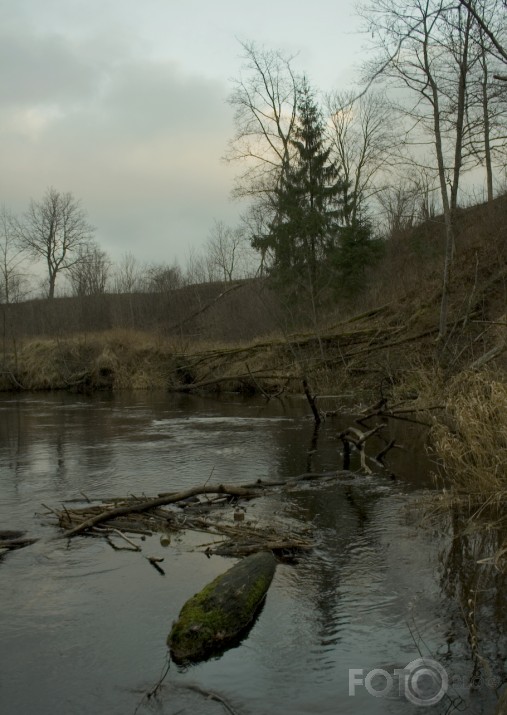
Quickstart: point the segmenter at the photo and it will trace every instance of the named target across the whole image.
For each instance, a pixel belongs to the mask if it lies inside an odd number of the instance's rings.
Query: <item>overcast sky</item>
[[[0,0],[2,22],[0,26],[0,202],[17,214],[24,212],[31,198],[39,200],[50,185],[81,200],[101,246],[116,260],[129,251],[141,260],[160,262],[184,261],[188,246],[199,247],[205,242],[214,218],[234,224],[242,207],[229,198],[235,169],[221,160],[233,131],[233,111],[225,101],[231,90],[231,79],[239,76],[242,63],[239,40],[254,41],[261,46],[299,54],[295,64],[320,90],[345,89],[352,85],[363,42],[352,2],[341,0],[316,0],[302,3],[289,0],[47,0]]]

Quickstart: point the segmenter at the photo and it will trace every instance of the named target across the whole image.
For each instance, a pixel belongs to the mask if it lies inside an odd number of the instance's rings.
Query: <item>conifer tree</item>
[[[331,282],[332,269],[339,246],[340,222],[343,212],[344,183],[341,179],[337,168],[330,159],[330,148],[326,146],[325,129],[323,118],[307,81],[303,80],[299,95],[297,125],[292,143],[296,155],[284,175],[276,192],[276,212],[268,234],[263,240],[265,249],[269,249],[273,257],[272,274],[279,284],[291,292],[298,291],[300,295],[302,287],[309,291],[312,302],[316,304],[321,293]]]

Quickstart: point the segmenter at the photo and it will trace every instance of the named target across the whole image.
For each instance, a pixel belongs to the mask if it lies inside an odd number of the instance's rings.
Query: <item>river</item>
[[[432,465],[424,450],[425,428],[397,421],[386,428],[405,449],[390,452],[388,462],[396,478],[387,474],[311,482],[290,490],[279,490],[246,506],[249,519],[268,508],[273,519],[290,517],[312,527],[316,547],[293,563],[279,563],[263,608],[248,637],[220,657],[183,669],[172,664],[155,698],[145,698],[163,674],[167,660],[166,636],[184,601],[236,561],[202,554],[206,534],[175,535],[165,548],[157,535],[142,543],[143,554],[114,550],[102,539],[78,537],[69,542],[52,539],[57,533],[42,505],[55,507],[84,493],[91,498],[169,491],[206,482],[239,483],[341,468],[339,431],[354,421],[352,417],[326,420],[316,438],[306,403],[296,398],[265,402],[232,395],[220,399],[145,393],[81,396],[57,393],[0,397],[0,529],[24,529],[39,542],[8,554],[0,562],[0,713],[8,715],[125,715],[231,712],[222,701],[205,697],[201,691],[217,693],[237,715],[319,714],[492,713],[506,658],[504,604],[485,612],[490,634],[480,650],[490,663],[471,690],[467,682],[474,669],[463,606],[452,596],[448,583],[464,578],[458,566],[450,567],[449,555],[456,544],[448,530],[421,525],[420,501],[432,488]],[[142,555],[164,558],[162,577]],[[423,667],[435,669],[434,678],[416,673]],[[496,604],[501,583],[494,584]]]

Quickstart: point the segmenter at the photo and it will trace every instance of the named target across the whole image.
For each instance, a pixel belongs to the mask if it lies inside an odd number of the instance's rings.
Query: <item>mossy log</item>
[[[199,661],[225,649],[236,641],[253,621],[271,583],[277,562],[271,552],[262,552],[244,558],[225,573],[218,577],[185,603],[167,639],[174,662]]]

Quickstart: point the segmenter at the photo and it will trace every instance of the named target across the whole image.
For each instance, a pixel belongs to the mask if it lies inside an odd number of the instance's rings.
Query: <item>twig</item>
[[[260,391],[264,398],[268,401],[271,399],[271,396],[267,394],[260,384],[258,382],[255,377],[251,371],[249,366],[247,362],[246,361],[245,366],[249,375],[257,388]]]
[[[165,575],[165,571],[157,564],[165,559],[162,559],[153,557],[145,557],[150,564],[162,575]]]
[[[59,519],[60,517],[59,513],[55,510],[44,503],[41,503],[41,504],[46,510],[54,515]]]
[[[136,715],[143,702],[145,699],[149,700],[153,697],[156,696],[164,681],[170,669],[171,662],[169,652],[166,657],[166,661],[161,675],[154,687],[145,694],[138,704],[133,714]]]

